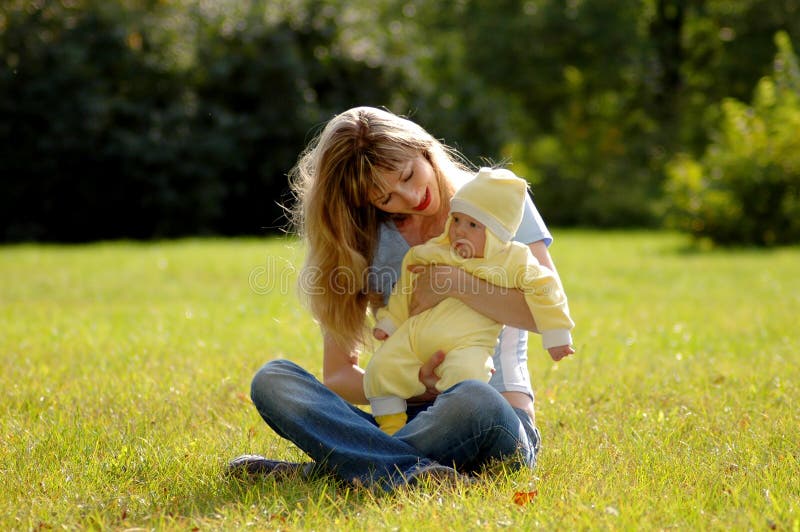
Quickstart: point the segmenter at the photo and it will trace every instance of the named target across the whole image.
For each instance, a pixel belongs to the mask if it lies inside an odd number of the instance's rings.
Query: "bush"
[[[772,75],[764,78],[757,84],[752,106],[733,99],[725,99],[721,104],[722,120],[700,162],[686,156],[675,157],[667,166],[667,193],[672,202],[671,225],[700,238],[708,238],[715,243],[725,245],[740,244],[765,246],[800,242],[800,110],[800,69],[788,35],[780,31],[774,39],[778,48]]]
[[[235,14],[214,3],[194,3],[187,10],[166,2],[93,0],[27,2],[16,0],[0,8],[0,241],[81,241],[102,239],[170,237],[201,234],[262,234],[279,230],[287,224],[281,204],[288,199],[287,173],[316,127],[335,113],[358,104],[379,105],[392,100],[392,93],[409,85],[403,75],[341,49],[336,10],[309,9],[296,16],[281,12],[277,20],[266,20],[262,4]]]
[[[145,29],[147,22],[143,11],[123,10],[114,3],[81,2],[70,4],[46,1],[35,6],[18,3],[5,9],[5,31],[0,33],[0,55],[6,55],[9,68],[0,71],[0,172],[4,177],[4,190],[0,197],[0,240],[26,240],[35,239],[69,241],[126,237],[140,238],[210,230],[219,214],[219,202],[225,192],[207,161],[214,154],[197,145],[198,130],[192,127],[193,116],[183,76],[159,59],[159,45]]]

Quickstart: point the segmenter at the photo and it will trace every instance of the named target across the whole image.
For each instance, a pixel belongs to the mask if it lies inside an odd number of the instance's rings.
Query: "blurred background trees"
[[[698,237],[710,237],[713,241],[724,244],[748,244],[767,245],[800,242],[800,68],[787,34],[780,31],[775,39],[778,50],[773,74],[759,80],[751,106],[728,97],[721,104],[722,116],[703,155],[698,159],[685,155],[677,156],[666,165],[668,197],[671,201],[671,223]]]
[[[774,244],[800,241],[798,226],[800,79],[791,40],[800,33],[800,0],[461,0],[434,2],[422,0],[6,0],[0,7],[0,240],[80,241],[117,238],[156,238],[203,234],[267,234],[285,227],[281,203],[289,202],[285,176],[306,143],[333,114],[356,105],[382,106],[410,117],[463,152],[473,163],[504,162],[531,183],[536,204],[550,224],[601,227],[658,226],[667,224],[722,243]]]

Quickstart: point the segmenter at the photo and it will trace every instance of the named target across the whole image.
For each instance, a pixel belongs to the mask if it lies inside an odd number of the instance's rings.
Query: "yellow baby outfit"
[[[452,250],[448,234],[450,218],[443,234],[421,245],[412,247],[404,258],[400,278],[386,306],[378,311],[376,327],[391,335],[369,361],[364,381],[365,393],[381,428],[391,434],[405,424],[406,399],[424,393],[425,387],[419,380],[419,369],[438,349],[446,352],[445,361],[435,370],[438,376],[437,389],[443,392],[463,380],[474,379],[488,381],[493,369],[492,356],[502,325],[454,298],[447,298],[432,308],[412,317],[407,315],[414,275],[406,269],[409,264],[447,264],[461,268],[475,277],[487,281],[498,290],[520,289],[540,330],[545,348],[571,344],[570,330],[574,325],[569,316],[566,296],[552,271],[540,265],[527,246],[510,240],[521,223],[527,183],[507,170],[482,169],[475,178],[463,186],[451,200],[451,211],[467,214],[487,227],[483,258],[463,258]]]

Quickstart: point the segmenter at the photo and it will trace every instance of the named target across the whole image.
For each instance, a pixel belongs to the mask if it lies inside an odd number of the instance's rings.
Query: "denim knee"
[[[504,397],[492,387],[486,383],[476,380],[466,380],[452,387],[448,390],[448,394],[454,397],[457,401],[464,414],[471,413],[480,413],[481,417],[485,416],[491,419],[496,419],[503,413],[507,412],[508,404]]]
[[[286,397],[291,393],[291,376],[300,374],[304,370],[294,363],[284,359],[277,359],[267,363],[258,370],[251,381],[251,399],[259,411],[263,411],[269,408],[270,403],[281,404]]]

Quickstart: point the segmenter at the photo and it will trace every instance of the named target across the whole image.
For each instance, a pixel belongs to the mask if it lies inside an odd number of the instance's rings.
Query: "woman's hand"
[[[409,402],[429,402],[434,400],[439,393],[435,386],[440,377],[435,373],[435,369],[445,360],[446,353],[440,350],[435,353],[420,367],[419,374],[419,381],[426,386],[426,391],[421,395],[409,399]]]
[[[459,272],[464,273],[463,270],[447,265],[427,265],[413,264],[408,266],[408,270],[414,274],[414,286],[409,305],[409,316],[413,316],[432,308],[445,299],[451,296],[458,282]]]

